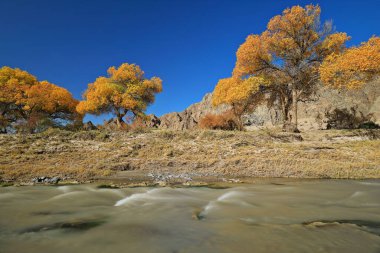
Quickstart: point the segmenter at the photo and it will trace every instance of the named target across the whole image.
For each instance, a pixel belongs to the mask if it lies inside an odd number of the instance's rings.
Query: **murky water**
[[[191,188],[184,189],[164,188],[101,189],[90,185],[49,187],[12,187],[0,188],[0,252],[126,252],[269,252],[380,252],[380,181],[283,181],[269,182],[246,185],[228,189]]]

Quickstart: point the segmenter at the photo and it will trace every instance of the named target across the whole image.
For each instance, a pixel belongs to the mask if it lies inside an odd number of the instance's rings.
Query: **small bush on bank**
[[[235,115],[230,111],[220,114],[206,114],[199,122],[199,127],[202,129],[223,130],[242,130],[242,127]]]
[[[380,126],[375,123],[371,120],[372,114],[365,115],[361,112],[358,112],[354,106],[349,109],[346,108],[342,109],[336,109],[331,112],[327,112],[326,115],[328,119],[328,124],[327,128],[330,129],[376,129],[380,128]]]
[[[147,127],[147,126],[144,120],[146,119],[139,117],[137,117],[132,123],[128,125],[128,127],[127,131],[129,131],[133,133],[147,133],[151,131],[151,129]]]
[[[362,129],[380,129],[380,126],[372,121],[368,121],[370,122],[365,122],[359,125],[359,128]]]

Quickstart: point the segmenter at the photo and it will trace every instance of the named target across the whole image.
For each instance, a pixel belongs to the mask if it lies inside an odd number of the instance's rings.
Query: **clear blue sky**
[[[79,100],[88,83],[94,81],[98,76],[106,74],[106,69],[110,66],[117,66],[124,62],[135,63],[141,66],[147,77],[158,76],[163,79],[164,90],[157,98],[155,103],[147,111],[159,115],[174,111],[181,111],[194,102],[200,101],[204,94],[212,91],[219,78],[229,77],[235,62],[235,52],[248,34],[261,33],[271,17],[280,13],[287,7],[317,3],[322,7],[322,19],[333,19],[337,31],[347,32],[353,38],[351,44],[357,44],[373,35],[380,35],[380,0],[342,1],[335,0],[305,1],[270,0],[262,1],[224,0],[190,0],[186,1],[176,0],[66,0],[0,0],[0,66],[4,65],[21,68],[37,76],[39,80],[47,80],[68,89]],[[103,118],[98,118],[97,123]]]

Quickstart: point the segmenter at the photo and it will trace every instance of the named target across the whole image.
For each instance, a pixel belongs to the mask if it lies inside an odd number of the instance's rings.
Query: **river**
[[[92,253],[121,252],[153,252],[157,253],[208,252],[341,252],[380,252],[380,181],[322,180],[266,180],[253,184],[243,184],[227,189],[212,189],[204,187],[192,188],[148,188],[100,189],[93,185],[0,187],[0,252],[88,252]]]

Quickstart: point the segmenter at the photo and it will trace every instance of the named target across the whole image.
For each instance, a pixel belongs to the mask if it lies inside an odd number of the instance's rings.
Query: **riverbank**
[[[281,132],[280,130],[262,130],[242,132],[218,131],[182,131],[154,130],[135,132],[123,132],[109,133],[102,131],[93,131],[73,132],[57,130],[51,130],[40,134],[26,135],[0,135],[0,181],[15,183],[31,183],[33,178],[42,177],[59,177],[62,181],[76,183],[96,181],[124,184],[187,184],[211,181],[230,182],[238,182],[258,177],[315,178],[348,178],[353,179],[380,178],[380,130],[335,130],[313,131],[298,134]]]

